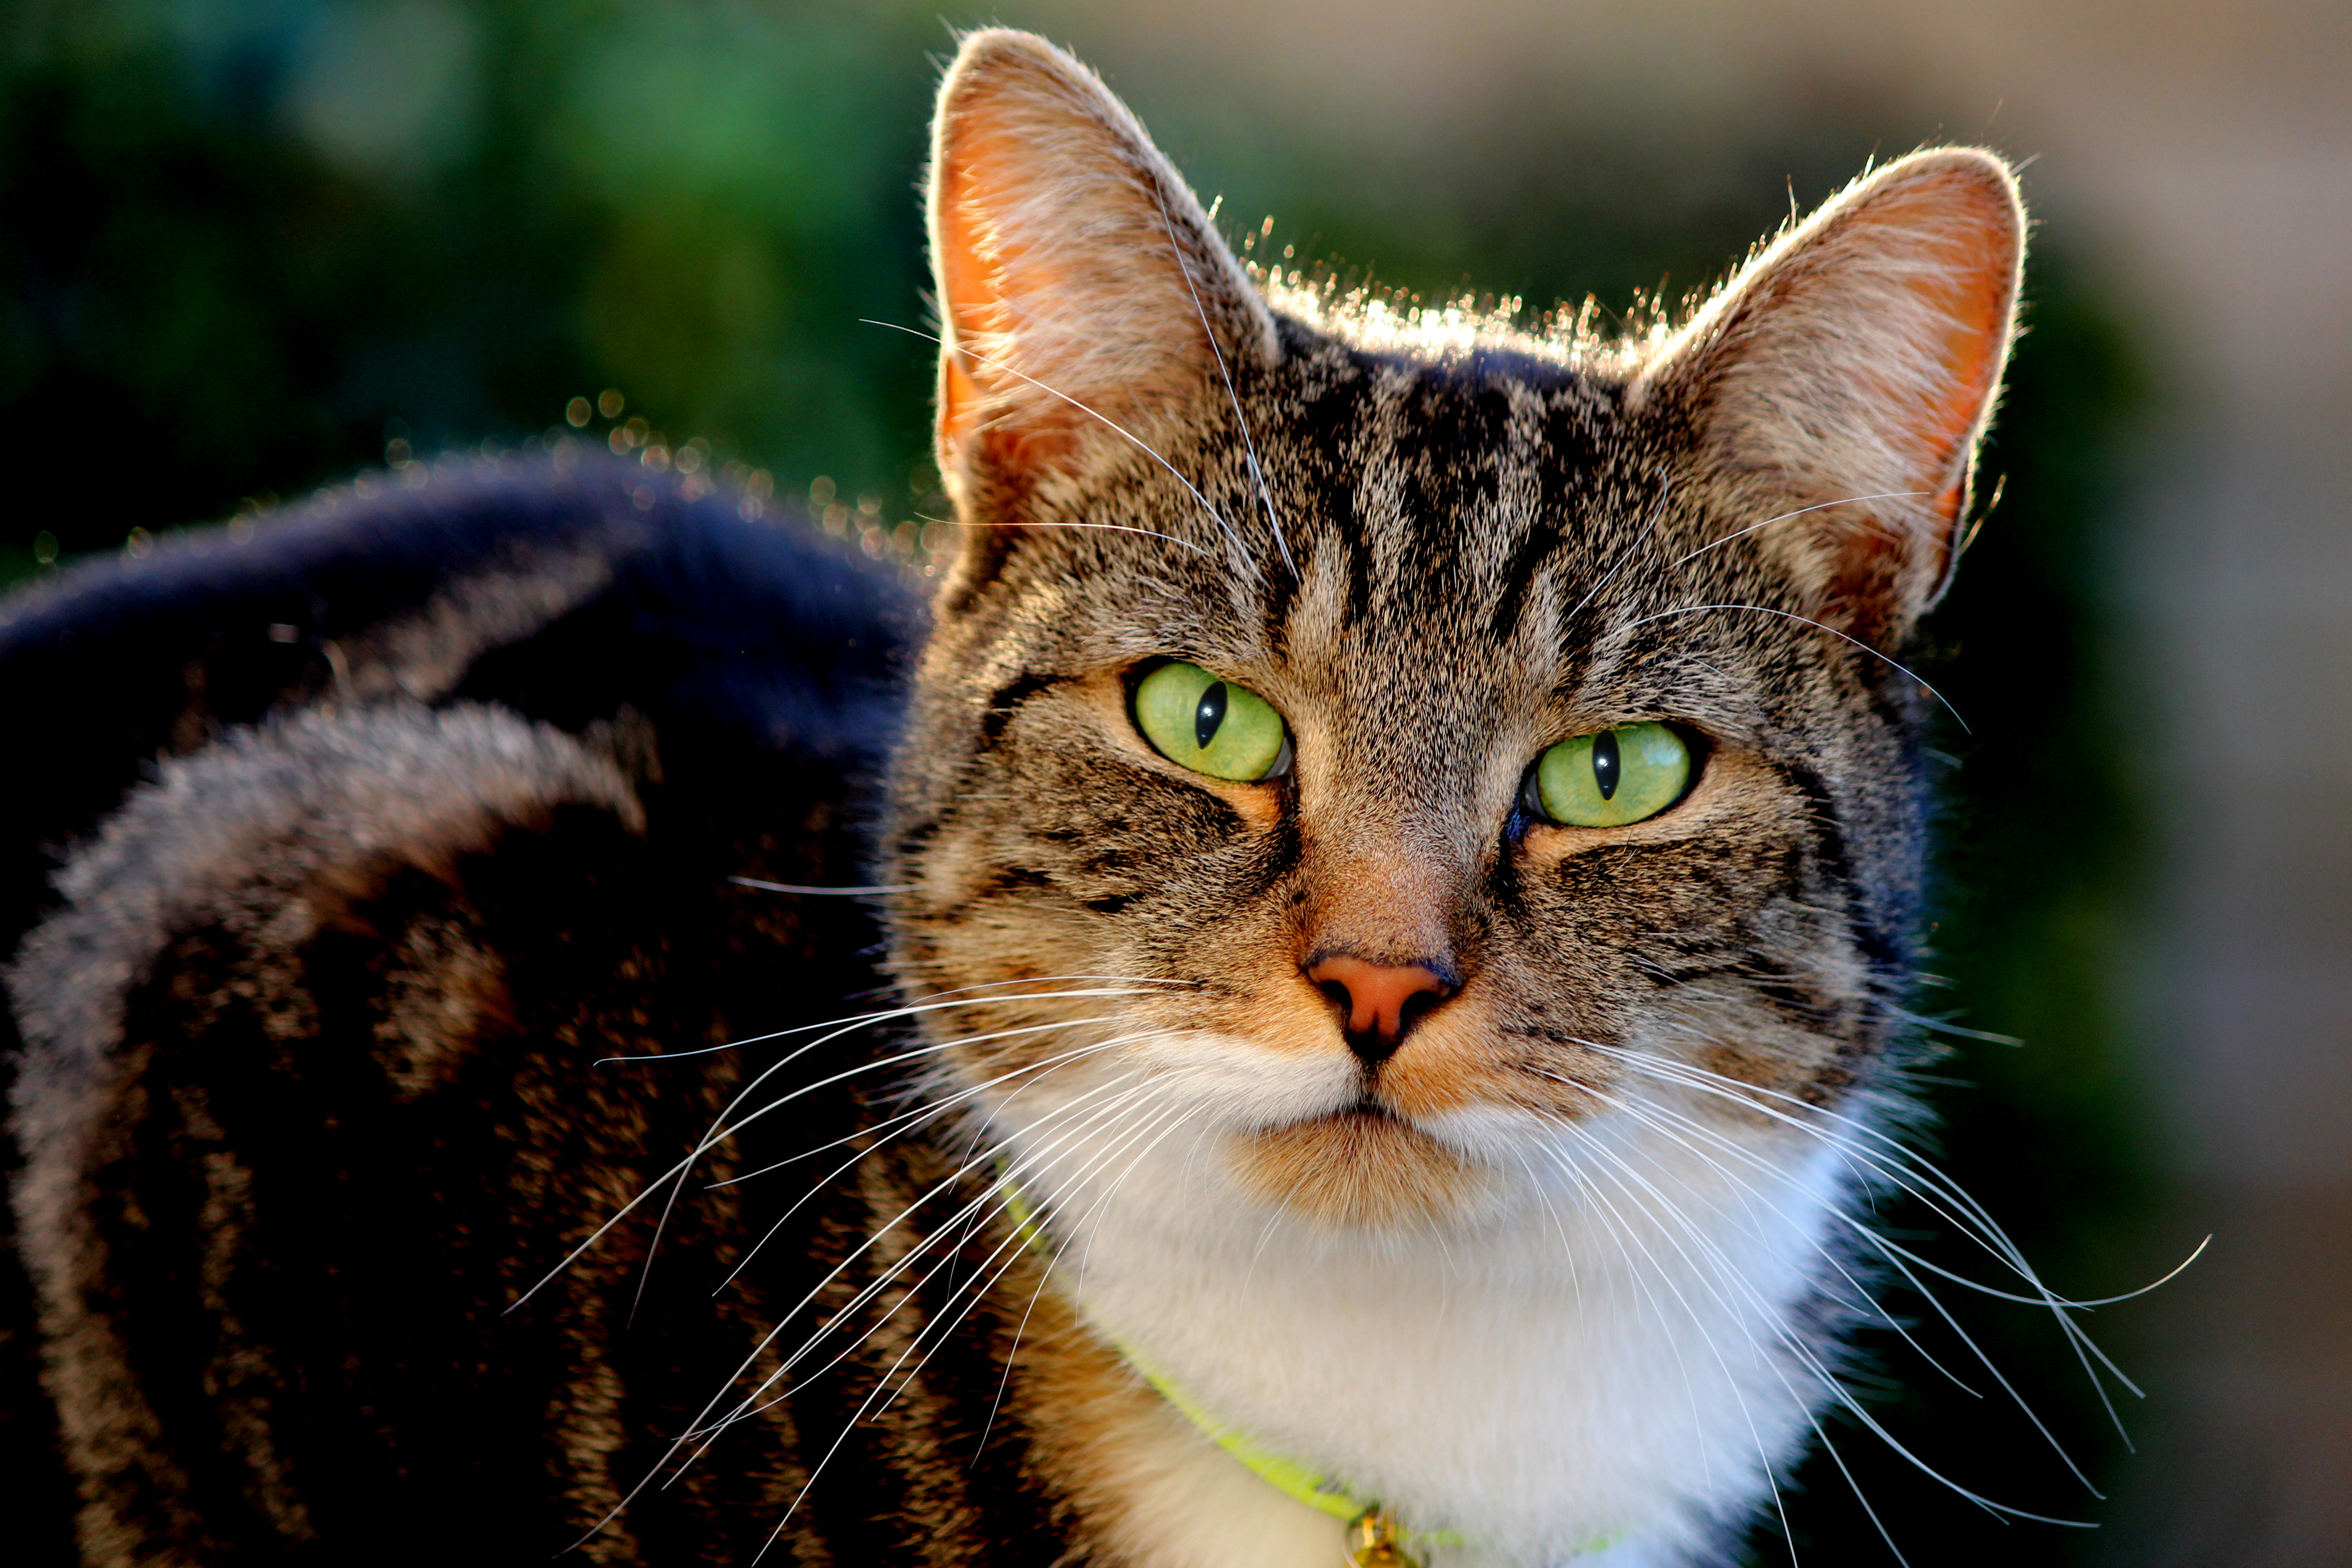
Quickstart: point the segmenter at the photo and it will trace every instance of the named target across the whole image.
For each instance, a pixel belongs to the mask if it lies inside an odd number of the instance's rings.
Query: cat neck
[[[1129,1489],[1151,1521],[1152,1563],[1267,1566],[1270,1540],[1296,1538],[1304,1562],[1331,1563],[1338,1526],[1261,1480],[1198,1428],[1208,1423],[1387,1507],[1417,1536],[1460,1539],[1420,1552],[1433,1566],[1670,1562],[1769,1488],[1766,1456],[1783,1453],[1818,1400],[1824,1335],[1799,1317],[1833,1268],[1823,1240],[1843,1191],[1830,1160],[1752,1133],[1734,1158],[1706,1158],[1680,1142],[1592,1144],[1587,1168],[1526,1190],[1476,1220],[1409,1229],[1337,1229],[1269,1209],[1223,1180],[1209,1150],[1171,1139],[1134,1158],[1068,1145],[1035,1161],[1028,1184],[1058,1243],[1054,1281],[1097,1333],[1186,1394],[1192,1421],[1160,1400],[1145,1443],[1156,1477]],[[1237,1558],[1223,1554],[1236,1521],[1251,1521]]]

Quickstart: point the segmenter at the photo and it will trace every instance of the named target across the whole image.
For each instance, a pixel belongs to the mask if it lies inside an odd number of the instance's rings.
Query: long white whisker
[[[976,1004],[969,1000],[912,1006],[858,1018],[790,1052],[754,1078],[730,1103],[708,1134],[677,1163],[644,1188],[505,1310],[510,1313],[595,1245],[616,1225],[665,1184],[676,1180],[663,1211],[664,1225],[692,1165],[708,1151],[766,1114],[809,1093],[857,1076],[951,1048],[957,1042],[947,1042],[864,1062],[827,1078],[791,1091],[732,1124],[721,1124],[768,1078],[808,1052],[876,1021]],[[1129,995],[1152,994],[1145,991],[1045,993],[1038,995],[983,999],[989,1001],[1051,1000],[1080,995]],[[647,1267],[664,1229],[658,1225],[647,1256]],[[773,1037],[802,1031],[779,1031]]]
[[[734,1410],[699,1435],[709,1437],[752,1414],[786,1399],[854,1354],[899,1310],[896,1306],[823,1363],[784,1388],[770,1394],[769,1389],[815,1348],[833,1329],[893,1285],[932,1245],[969,1215],[982,1220],[1002,1210],[1005,1198],[993,1187],[968,1201],[959,1213],[866,1286],[811,1334],[783,1364]],[[1149,1092],[1149,1084],[1131,1087],[1066,1131],[1066,1137],[1079,1136],[1087,1124],[1116,1117],[1129,1103]],[[902,1294],[900,1305],[913,1299],[917,1290],[954,1262],[955,1253],[944,1248],[938,1261]],[[887,1371],[877,1382],[877,1391],[887,1388],[890,1373]],[[988,1257],[991,1262],[1011,1243],[1001,1243]],[[919,1331],[912,1342],[919,1342],[923,1331]]]
[[[1171,1135],[1188,1118],[1194,1113],[1194,1109],[1180,1106],[1164,1106],[1139,1129],[1123,1136],[1122,1141],[1105,1152],[1104,1156],[1091,1163],[1089,1169],[1098,1169],[1110,1157],[1150,1131],[1156,1122],[1166,1124],[1160,1132],[1130,1158],[1125,1170],[1113,1181],[1109,1193],[1097,1201],[1097,1208],[1108,1199],[1127,1175],[1167,1136]],[[917,1364],[901,1384],[901,1391],[911,1384],[912,1379],[919,1374],[946,1337],[977,1307],[985,1295],[1013,1265],[1017,1258],[1017,1252],[995,1273],[982,1281],[977,1274],[962,1293],[969,1297],[964,1306],[934,1332],[933,1326],[927,1326],[925,1331],[932,1339],[932,1347],[925,1352],[924,1360]],[[1026,1244],[1017,1234],[1011,1241],[1002,1243],[981,1266],[983,1270],[1000,1255]],[[1012,1199],[1008,1195],[995,1212],[1008,1214]],[[1049,1275],[1054,1262],[1049,1261],[1046,1271]],[[916,1337],[919,1342],[924,1335],[919,1333]]]
[[[754,1352],[754,1358],[789,1321],[809,1304],[824,1287],[828,1285],[858,1258],[877,1245],[925,1204],[990,1161],[993,1156],[982,1156],[967,1163],[935,1184],[876,1229],[866,1240],[846,1256],[790,1311],[786,1313],[779,1324]],[[802,1350],[794,1352],[776,1372],[769,1375],[744,1401],[745,1405],[759,1398],[765,1389],[786,1373],[809,1348],[805,1342]],[[829,1321],[837,1321],[861,1300],[877,1289],[877,1285],[869,1285],[851,1304],[836,1311]],[[1087,1093],[1107,1092],[1125,1080],[1123,1077]],[[751,1363],[747,1362],[744,1368],[739,1368],[737,1374],[739,1378]],[[902,1260],[896,1268],[905,1268],[907,1260]],[[1075,1105],[1065,1109],[1065,1114],[1075,1109]],[[967,1213],[972,1205],[968,1204],[965,1206]],[[1081,1101],[1087,1096],[1081,1095]],[[983,1200],[974,1199],[975,1204]]]
[[[997,1084],[1024,1074],[1039,1074],[1054,1071],[1071,1061],[1095,1055],[1142,1039],[1154,1037],[1156,1031],[1148,1031],[1143,1033],[1123,1036],[1083,1047],[1024,1066],[972,1088],[956,1099],[976,1096]],[[824,1189],[825,1184],[821,1182],[775,1222],[760,1244],[756,1244],[721,1283],[719,1289],[731,1282],[751,1260],[759,1247],[771,1238],[795,1210]],[[947,1045],[961,1047],[1015,1034],[1030,1034],[1045,1029],[1059,1029],[1111,1021],[1108,1019],[1077,1019],[1066,1024],[1035,1026],[951,1042]],[[860,1151],[855,1157],[829,1174],[825,1181],[857,1163],[874,1151],[869,1149]],[[952,1105],[951,1100],[922,1108],[927,1113],[942,1112]],[[896,1138],[899,1133],[895,1131],[889,1137]],[[902,1128],[899,1132],[908,1130]]]
[[[810,1472],[809,1477],[779,1520],[754,1559],[755,1563],[773,1545],[801,1503],[814,1488],[824,1470],[839,1450],[842,1444],[846,1441],[851,1432],[872,1413],[877,1408],[876,1401],[880,1400],[887,1405],[887,1393],[892,1377],[913,1352],[919,1340],[919,1333],[899,1355],[890,1367],[885,1369],[845,1425],[841,1432]],[[759,1394],[774,1383],[782,1373],[783,1368],[764,1381],[758,1390],[724,1420],[718,1424],[706,1434],[702,1448],[698,1453],[707,1451],[710,1442],[714,1440],[718,1432],[756,1408],[763,1408],[764,1405],[755,1405],[752,1402],[759,1398]],[[885,1274],[884,1279],[877,1281],[859,1295],[859,1301],[866,1299],[887,1280],[904,1270],[921,1251],[922,1247],[919,1247]],[[870,1327],[866,1334],[863,1335],[841,1354],[847,1355],[869,1337],[875,1329]],[[938,1267],[944,1267],[950,1259],[943,1258],[939,1266],[935,1267],[931,1273],[935,1274]],[[886,1313],[882,1321],[887,1321],[889,1317],[895,1315],[895,1307],[890,1313]],[[974,1203],[985,1203],[986,1199],[974,1199]],[[834,1363],[829,1364],[836,1364],[842,1357],[836,1356]],[[936,1237],[939,1233],[935,1232],[926,1242]],[[779,1399],[787,1397],[789,1394],[776,1395]],[[840,1314],[836,1314],[835,1321],[839,1321]],[[795,1352],[795,1361],[801,1352]],[[910,1291],[907,1299],[911,1299]],[[878,1322],[875,1328],[880,1327]]]
[[[622,1513],[646,1487],[653,1484],[680,1451],[701,1436],[703,1443],[680,1468],[690,1467],[694,1458],[708,1450],[711,1433],[722,1428],[733,1420],[733,1415],[706,1427],[713,1412],[734,1386],[785,1331],[841,1274],[893,1232],[905,1219],[976,1167],[969,1163],[942,1179],[878,1226],[864,1241],[845,1256],[767,1331],[705,1406],[651,1463],[641,1479],[581,1539],[589,1540]],[[738,1413],[752,1403],[805,1352],[805,1346],[738,1404]],[[910,1253],[908,1260],[902,1260],[843,1310],[847,1311],[874,1290],[885,1287],[915,1254]]]
[[[1927,496],[1930,492],[1887,492],[1879,494],[1850,496],[1788,511],[1734,531],[1692,551],[1669,563],[1669,568],[1677,567],[1721,545],[1766,527],[1820,510],[1844,505],[1889,499],[1916,499]]]
[[[1169,239],[1224,387],[1244,437],[1246,466],[1258,492],[1271,531],[1285,564],[1297,582],[1300,574],[1276,515],[1255,449],[1248,421],[1240,403],[1230,371],[1204,308],[1182,246],[1177,238],[1165,192],[1155,184],[1155,191]]]
[[[1750,611],[1782,617],[1827,632],[1884,663],[1916,682],[1948,711],[1965,732],[1973,732],[1953,705],[1938,690],[1903,664],[1846,633],[1806,616],[1764,605],[1739,604],[1687,605],[1639,617],[1625,624],[1622,630],[1626,631],[1654,621],[1684,615],[1714,611]]]
[[[1858,1421],[1887,1445],[1891,1449],[1923,1473],[1937,1481],[1958,1495],[1997,1513],[2032,1521],[2074,1528],[2096,1528],[2085,1521],[2066,1520],[2034,1513],[1996,1501],[1964,1486],[1943,1474],[1903,1445],[1861,1405],[1808,1348],[1793,1336],[1784,1331],[1777,1336],[1790,1353],[1822,1380],[1824,1389]],[[1578,1137],[1588,1147],[1622,1168],[1628,1176],[1638,1182],[1642,1179],[1588,1131],[1562,1119],[1551,1118],[1573,1136]],[[1667,1210],[1691,1235],[1694,1240],[1704,1248],[1712,1248],[1688,1219],[1668,1204]],[[1979,1352],[1979,1357],[1997,1379],[2002,1377],[1998,1369]],[[2041,1422],[2020,1399],[2021,1406],[2039,1427]],[[1667,1238],[1680,1253],[1681,1247],[1669,1231]],[[1675,1289],[1679,1299],[1680,1290],[1668,1280],[1669,1289]],[[2063,1449],[2060,1447],[2061,1458],[2065,1458]],[[2004,1388],[2008,1387],[2006,1380],[2002,1379]],[[1700,1282],[1706,1282],[1703,1274]],[[1752,1293],[1754,1289],[1750,1285],[1748,1289]],[[2076,1469],[2078,1479],[2082,1473]],[[1710,1293],[1715,1289],[1709,1285]],[[2098,1495],[2093,1487],[2094,1495]]]
[[[1588,1085],[1573,1084],[1615,1111],[1646,1126],[1700,1158],[1706,1163],[1738,1184],[1745,1194],[1793,1226],[1794,1217],[1740,1174],[1711,1157],[1693,1137],[1765,1174],[1774,1173],[1770,1164],[1748,1149],[1664,1106],[1642,1107],[1625,1100],[1617,1100]],[[1973,1397],[1983,1397],[1936,1358],[1855,1279],[1832,1249],[1817,1238],[1811,1242],[1814,1251],[1853,1289],[1854,1298],[1923,1358],[1927,1364]],[[1573,1083],[1560,1075],[1543,1073],[1558,1081]]]
[[[950,346],[940,336],[880,320],[859,318],[860,324],[868,324],[913,335],[1015,377],[1093,417],[1138,447],[1178,481],[1232,542],[1245,566],[1250,566],[1245,543],[1199,489],[1153,447],[1122,426],[1082,402],[1016,369],[961,344]],[[1182,540],[1170,541],[1205,555],[1214,553]]]
[[[2047,1291],[2016,1247],[1986,1211],[1940,1171],[1885,1133],[1853,1118],[1761,1085],[1748,1083],[1649,1053],[1579,1039],[1573,1043],[1627,1062],[1640,1069],[1735,1104],[1820,1140],[1927,1205],[1940,1216],[1955,1224],[2026,1282],[2042,1291],[2045,1302],[2069,1304]],[[1853,1138],[1824,1131],[1817,1121],[1832,1121],[1851,1131]],[[1792,1108],[1782,1111],[1767,1100]],[[1885,1152],[1874,1153],[1870,1143]]]
[[[876,1402],[878,1398],[882,1403],[881,1407],[887,1407],[889,1399],[896,1396],[889,1392],[892,1379],[904,1364],[908,1357],[913,1354],[921,1342],[923,1335],[919,1332],[910,1340],[907,1347],[890,1367],[885,1369],[877,1381],[876,1384],[845,1426],[841,1434],[828,1449],[825,1455],[812,1470],[809,1479],[772,1532],[762,1549],[762,1552],[780,1537],[784,1525],[788,1523],[793,1512],[804,1499],[824,1467],[838,1450],[841,1444],[846,1440],[849,1434],[860,1421],[864,1420],[869,1413],[877,1408]],[[1002,1253],[1008,1247],[1015,1246],[1018,1238],[1010,1238],[999,1244],[997,1252]],[[1001,1192],[992,1201],[1000,1207],[1010,1200],[1001,1195]],[[974,1199],[975,1204],[992,1201],[992,1199]],[[961,1321],[963,1314],[960,1313],[954,1321]],[[916,1370],[918,1374],[920,1369],[919,1364]],[[946,1264],[943,1258],[941,1268]],[[992,1253],[992,1259],[997,1255]]]
[[[1542,1151],[1617,1223],[1609,1228],[1627,1266],[1627,1274],[1656,1315],[1663,1335],[1675,1355],[1691,1408],[1694,1427],[1704,1427],[1702,1407],[1680,1342],[1665,1311],[1627,1249],[1628,1243],[1639,1249],[1659,1279],[1680,1299],[1680,1293],[1647,1247],[1604,1194],[1592,1184],[1584,1173],[1558,1150],[1548,1146]],[[1704,1478],[1711,1478],[1710,1458],[1703,1448],[1699,1457]],[[1563,1130],[1578,1136],[1580,1131],[1564,1120],[1553,1118]],[[1699,1321],[1685,1300],[1680,1303],[1695,1326]]]
[[[1632,556],[1650,540],[1663,521],[1672,489],[1672,477],[1666,474],[1659,479],[1659,492],[1642,531],[1615,558],[1578,603],[1559,623],[1563,626],[1570,624],[1585,609],[1590,606]]]
[[[2073,1304],[2047,1290],[2015,1246],[1964,1192],[1881,1134],[1871,1134],[1895,1150],[1898,1163],[1892,1164],[1800,1118],[1789,1116],[1756,1101],[1759,1092],[1788,1100],[1790,1097],[1637,1052],[1614,1052],[1656,1075],[1734,1101],[1816,1138],[1956,1225],[2042,1294],[2031,1303],[2050,1310],[2127,1447],[2130,1440],[2096,1371],[2090,1364],[2094,1358],[2135,1395],[2141,1392],[2068,1314]],[[1857,1220],[1841,1213],[1838,1217],[1883,1255],[1937,1312],[2088,1489],[2096,1489],[2031,1406],[1908,1266],[1910,1256]],[[1938,1268],[1935,1272],[1967,1287],[2006,1299],[2017,1299]],[[1912,1173],[1922,1169],[1931,1173],[1925,1193]],[[1939,1199],[1948,1200],[1968,1213],[1966,1219],[1951,1213]],[[1708,1079],[1733,1086],[1729,1091]],[[1815,1115],[1834,1116],[1808,1107]]]
[[[1118,995],[1156,994],[1150,991],[1048,993],[996,996],[973,994],[1009,984],[1041,984],[1072,981],[1132,985],[1189,987],[1195,983],[1139,976],[1069,974],[987,983],[931,994],[907,1004],[862,1014],[740,1037],[719,1046],[695,1049],[595,1058],[593,1065],[618,1062],[670,1061],[764,1043],[802,1034],[888,1021],[951,1007],[1009,1001],[1050,1000],[1065,995]],[[772,1066],[772,1071],[835,1037],[830,1035]]]

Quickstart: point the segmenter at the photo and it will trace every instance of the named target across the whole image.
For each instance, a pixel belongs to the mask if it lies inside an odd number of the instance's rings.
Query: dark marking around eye
[[[1226,713],[1228,700],[1226,684],[1216,681],[1207,688],[1200,699],[1194,720],[1194,732],[1197,747],[1206,751],[1222,724]]]
[[[1775,769],[1807,798],[1814,837],[1814,848],[1830,880],[1843,891],[1847,931],[1873,966],[1874,982],[1904,973],[1910,961],[1909,952],[1894,933],[1899,928],[1896,921],[1880,921],[1869,909],[1865,890],[1857,879],[1837,805],[1822,775],[1809,769],[1781,763]]]
[[[1028,700],[1062,683],[1063,678],[1031,673],[1023,675],[991,694],[982,715],[982,727],[983,735],[992,743],[998,742],[1017,709]]]
[[[1599,793],[1604,801],[1612,799],[1621,776],[1621,761],[1620,747],[1613,731],[1604,731],[1595,736],[1591,752],[1591,765]]]

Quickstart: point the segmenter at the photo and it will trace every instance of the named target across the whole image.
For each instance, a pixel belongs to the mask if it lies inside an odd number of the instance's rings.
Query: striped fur
[[[1083,1316],[1233,1420],[1391,1504],[1409,1528],[1468,1536],[1461,1559],[1545,1563],[1610,1538],[1645,1562],[1676,1560],[1756,1505],[1804,1440],[1838,1353],[1820,1328],[1858,1303],[1839,1283],[1839,1207],[1854,1196],[1801,1123],[1818,1111],[1879,1117],[1902,1017],[1921,867],[1920,689],[1896,658],[1948,573],[1973,454],[2007,350],[2022,226],[2006,170],[1971,151],[1924,153],[1873,174],[1772,245],[1680,331],[1626,345],[1531,335],[1458,312],[1410,319],[1201,258],[1208,219],[1098,81],[1034,39],[995,33],[970,39],[944,89],[932,195],[946,352],[940,439],[968,541],[941,593],[897,780],[891,864],[895,970],[920,991],[1105,975],[1143,994],[959,1009],[956,1027],[1003,1037],[956,1052],[947,1078],[1045,1208]],[[1663,816],[1621,830],[1533,823],[1517,802],[1528,768],[1553,742],[1640,720],[1668,720],[1706,739],[1698,784]],[[1210,781],[1158,756],[1127,713],[1131,683],[1157,658],[1188,659],[1267,699],[1288,721],[1296,767],[1265,784]],[[1358,1064],[1307,967],[1331,952],[1427,969],[1459,984],[1377,1068]],[[1282,1562],[1167,1516],[1141,1480],[1126,1499],[1154,1563]],[[1592,1355],[1699,1359],[1695,1410],[1669,1396],[1660,1365],[1597,1374]],[[1576,1306],[1579,1271],[1618,1295]],[[1610,1249],[1652,1248],[1655,1279]]]
[[[1341,1528],[1251,1475],[1153,1390],[1147,1365],[1266,1447],[1387,1506],[1433,1566],[1720,1561],[1808,1443],[1864,1294],[1844,1220],[1862,1194],[1853,1144],[1893,1119],[1921,874],[1923,690],[1898,660],[1948,575],[2010,336],[2022,228],[2009,174],[1987,153],[1937,150],[1882,168],[1772,242],[1680,329],[1618,344],[1450,311],[1418,318],[1243,268],[1171,166],[1093,75],[1034,38],[971,36],[943,84],[930,195],[943,332],[938,454],[962,526],[917,654],[898,590],[807,531],[567,447],[548,460],[320,501],[305,516],[80,574],[0,608],[0,667],[72,763],[29,783],[5,873],[17,1255],[0,1309],[0,1378],[56,1419],[51,1511],[23,1529],[91,1564],[514,1560],[572,1544],[595,1563],[1095,1563],[1141,1568],[1328,1568]],[[1529,817],[1521,785],[1550,743],[1641,719],[1699,738],[1698,781],[1679,805],[1628,828],[1568,828]],[[1172,657],[1252,689],[1286,719],[1294,765],[1250,784],[1188,773],[1143,742],[1129,710],[1137,679]],[[1454,990],[1375,1064],[1355,1056],[1309,964],[1332,953],[1444,975]],[[877,903],[743,886],[794,887],[885,884]]]

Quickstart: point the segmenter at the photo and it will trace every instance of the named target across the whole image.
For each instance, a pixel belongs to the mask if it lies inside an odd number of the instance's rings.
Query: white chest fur
[[[1462,1543],[1420,1548],[1432,1568],[1646,1567],[1680,1562],[1713,1517],[1743,1513],[1784,1471],[1822,1396],[1821,1375],[1790,1322],[1791,1306],[1830,1268],[1823,1248],[1841,1189],[1828,1158],[1759,1134],[1718,1133],[1746,1156],[1601,1130],[1503,1206],[1499,1217],[1422,1233],[1336,1232],[1268,1209],[1236,1192],[1203,1139],[1166,1138],[1137,1158],[1063,1143],[1025,1175],[1061,1244],[1056,1279],[1095,1325],[1260,1446],[1344,1481],[1354,1497],[1380,1500],[1412,1531],[1450,1532]],[[1144,1496],[1154,1568],[1328,1568],[1339,1560],[1339,1527],[1261,1481],[1171,1411]]]

